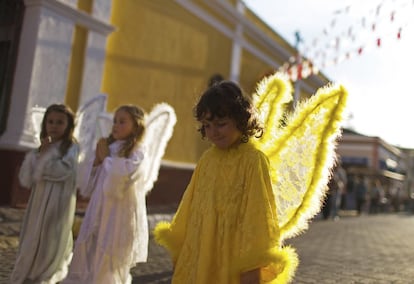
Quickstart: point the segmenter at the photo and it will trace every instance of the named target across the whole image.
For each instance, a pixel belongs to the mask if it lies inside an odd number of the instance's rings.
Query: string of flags
[[[333,16],[328,25],[322,29],[321,33],[310,41],[306,42],[299,32],[295,32],[296,46],[299,54],[291,58],[279,68],[279,71],[286,72],[292,81],[304,79],[313,74],[317,74],[320,69],[339,64],[344,61],[368,52],[374,48],[379,48],[395,40],[400,40],[405,36],[404,32],[414,14],[414,0],[382,0],[375,6],[369,6],[368,9],[363,9],[362,5],[372,5],[372,2],[368,3],[361,2],[356,6],[346,6],[345,8],[334,11]]]

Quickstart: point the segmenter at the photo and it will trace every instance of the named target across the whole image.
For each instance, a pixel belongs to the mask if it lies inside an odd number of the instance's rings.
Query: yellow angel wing
[[[275,195],[282,240],[296,235],[307,228],[309,220],[319,212],[325,192],[331,169],[335,160],[335,143],[340,133],[340,125],[347,100],[347,93],[344,87],[339,85],[329,85],[318,90],[318,92],[308,100],[298,104],[293,114],[287,115],[285,108],[292,98],[292,87],[287,77],[279,72],[262,80],[258,85],[256,93],[253,97],[253,102],[258,111],[265,126],[265,131],[262,137],[253,142],[269,157],[272,182]],[[283,117],[285,126],[280,126]]]
[[[257,87],[256,92],[253,96],[253,103],[256,108],[265,127],[265,129],[262,138],[254,141],[260,149],[265,152],[269,149],[272,149],[278,133],[285,112],[285,108],[292,99],[292,86],[286,75],[280,73],[276,73],[267,77],[260,81]]]
[[[330,85],[318,90],[318,92],[308,100],[297,105],[294,113],[287,118],[286,127],[279,129],[280,134],[272,145],[263,149],[269,158],[271,166],[271,174],[273,187],[275,194],[282,240],[292,237],[300,233],[308,227],[308,221],[319,212],[329,178],[331,169],[335,160],[335,151],[336,141],[341,132],[340,124],[342,120],[347,98],[347,92],[342,85]]]

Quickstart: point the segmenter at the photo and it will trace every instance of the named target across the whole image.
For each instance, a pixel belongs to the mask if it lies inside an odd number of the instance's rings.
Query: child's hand
[[[46,152],[50,147],[52,143],[52,138],[49,136],[46,137],[42,139],[41,140],[41,145],[39,149],[39,152],[42,154]]]
[[[97,144],[95,158],[94,165],[98,165],[101,164],[106,157],[109,156],[109,147],[105,138],[101,138],[98,142]]]
[[[98,144],[97,146],[101,160],[104,160],[105,157],[109,156],[109,147],[106,139],[105,138],[101,138],[98,142]]]
[[[240,279],[240,284],[260,284],[260,268],[258,268],[256,269],[242,273]]]

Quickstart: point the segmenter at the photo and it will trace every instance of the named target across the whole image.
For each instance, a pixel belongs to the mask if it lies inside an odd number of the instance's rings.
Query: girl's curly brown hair
[[[146,127],[145,126],[145,111],[139,107],[132,105],[124,105],[117,108],[116,113],[121,110],[127,112],[131,116],[134,126],[132,134],[126,139],[125,143],[120,150],[121,151],[117,154],[121,157],[128,158],[134,149],[142,139],[144,135]],[[112,144],[116,139],[111,135],[107,139],[108,145]]]
[[[51,112],[55,112],[62,113],[66,115],[68,124],[65,130],[59,150],[62,156],[64,156],[73,143],[77,143],[75,138],[73,134],[75,126],[75,115],[71,109],[67,106],[63,104],[52,104],[46,109],[41,125],[40,139],[42,140],[48,136],[46,129],[47,117]]]
[[[215,118],[222,118],[227,117],[233,119],[236,123],[237,128],[241,131],[242,135],[241,141],[245,143],[253,136],[258,138],[262,136],[263,132],[263,127],[259,120],[256,109],[254,107],[250,99],[245,95],[240,87],[235,82],[225,80],[213,85],[204,92],[200,98],[194,109],[194,116],[200,123],[203,119],[212,120]],[[203,125],[198,130],[201,134],[203,139],[207,136]]]

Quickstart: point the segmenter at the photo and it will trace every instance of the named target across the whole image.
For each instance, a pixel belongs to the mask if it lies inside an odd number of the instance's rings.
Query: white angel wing
[[[107,96],[103,94],[94,97],[81,106],[76,114],[76,124],[74,134],[78,141],[80,146],[78,172],[77,185],[80,191],[81,195],[89,197],[90,193],[86,192],[87,184],[89,175],[92,168],[92,165],[95,153],[95,149],[98,136],[97,134],[98,128],[98,119],[101,113],[105,112]]]
[[[34,134],[35,140],[36,138],[36,143],[40,145],[40,139],[41,125],[46,109],[47,108],[36,106],[31,108],[31,118],[32,126]]]
[[[104,112],[98,115],[98,137],[108,137],[111,133],[113,122],[113,114],[111,113]]]
[[[146,131],[143,140],[143,144],[146,149],[147,155],[147,163],[146,165],[147,169],[146,178],[144,186],[145,193],[148,193],[152,188],[157,179],[162,157],[163,157],[167,144],[172,135],[174,126],[176,122],[176,116],[173,108],[169,105],[165,103],[161,103],[154,106],[153,108],[146,118]]]

